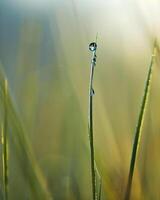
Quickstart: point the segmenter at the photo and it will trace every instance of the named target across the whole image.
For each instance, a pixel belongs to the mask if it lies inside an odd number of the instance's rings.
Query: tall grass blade
[[[22,172],[27,183],[29,188],[30,188],[31,194],[29,194],[29,199],[44,200],[44,199],[48,200],[52,199],[47,187],[46,181],[36,161],[34,156],[24,127],[15,109],[10,96],[9,91],[7,94],[7,101],[6,105],[7,111],[7,115],[6,117],[8,129],[12,130],[11,131],[9,136],[12,144],[14,148],[13,149],[18,162],[22,170]],[[5,97],[5,86],[4,81],[5,79],[3,74],[0,70],[0,100],[1,100],[0,104],[5,105],[4,103],[6,102]],[[2,129],[6,131],[6,127]],[[5,153],[5,156],[7,156],[7,153]],[[5,166],[6,164],[6,160],[4,164]]]
[[[96,177],[96,184],[97,196],[97,200],[101,200],[102,184],[102,180],[97,167],[95,162]]]
[[[89,103],[88,120],[89,137],[90,147],[90,151],[91,165],[91,169],[92,187],[92,198],[93,200],[97,200],[96,183],[95,163],[95,159],[94,144],[93,126],[93,97],[94,93],[93,84],[94,68],[96,64],[96,52],[97,44],[93,42],[89,45],[89,49],[93,52],[91,63],[90,79],[89,86]]]
[[[99,186],[98,196],[98,200],[101,200],[102,192],[102,179],[100,179]]]
[[[4,109],[4,118],[1,129],[2,133],[2,142],[3,148],[2,153],[3,169],[3,180],[4,196],[4,200],[8,200],[8,117],[7,104],[8,88],[8,84],[6,78],[4,81],[4,105],[3,103]]]
[[[124,200],[129,200],[130,198],[132,185],[132,181],[134,172],[135,164],[136,159],[139,146],[140,141],[141,139],[141,135],[143,124],[143,122],[145,114],[146,107],[149,94],[150,85],[151,85],[152,74],[153,66],[155,61],[156,53],[157,44],[156,39],[154,43],[152,55],[150,63],[147,77],[144,90],[144,94],[143,96],[141,105],[138,119],[137,126],[136,126],[134,142],[132,152],[130,164],[130,168],[128,178],[127,186]]]

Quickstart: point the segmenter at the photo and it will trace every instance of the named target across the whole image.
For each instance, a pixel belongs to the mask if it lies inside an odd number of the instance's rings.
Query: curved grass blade
[[[132,181],[134,172],[135,164],[136,159],[139,146],[140,141],[141,139],[141,135],[143,124],[143,122],[145,114],[146,107],[149,94],[150,85],[151,85],[152,74],[153,66],[155,61],[156,53],[157,44],[156,39],[154,43],[152,55],[150,63],[147,77],[144,90],[144,94],[143,96],[141,105],[138,119],[137,126],[136,126],[134,142],[133,147],[130,164],[130,168],[128,178],[127,186],[124,200],[129,200],[130,198],[132,185]]]
[[[33,154],[32,149],[28,140],[26,132],[20,119],[13,105],[9,92],[7,94],[7,105],[6,103],[7,111],[7,120],[8,126],[11,130],[11,134],[9,135],[10,139],[11,140],[14,147],[14,151],[20,166],[22,170],[23,175],[27,178],[26,182],[27,182],[31,192],[30,197],[30,199],[43,200],[45,199],[48,200],[52,199],[47,187],[46,181],[39,167],[36,162],[35,158]],[[4,96],[5,92],[5,86],[4,81],[5,79],[3,73],[2,74],[0,70],[0,94],[2,105],[4,104],[5,100]]]

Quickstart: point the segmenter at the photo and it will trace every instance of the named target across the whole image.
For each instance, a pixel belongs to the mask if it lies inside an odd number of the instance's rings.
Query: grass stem
[[[4,81],[4,120],[2,126],[2,137],[3,151],[2,155],[3,163],[3,177],[4,193],[4,200],[8,200],[8,126],[7,105],[8,87],[8,83],[6,79]]]
[[[96,52],[97,44],[95,43],[91,43],[89,47],[93,54],[91,62],[90,80],[89,85],[89,102],[88,119],[88,125],[89,133],[90,151],[91,165],[91,169],[92,187],[92,198],[93,200],[97,200],[96,185],[96,180],[95,163],[94,147],[94,143],[93,126],[93,94],[94,96],[93,84],[94,68],[96,64]]]
[[[128,178],[127,186],[124,200],[129,200],[130,198],[132,185],[132,181],[134,172],[135,164],[136,159],[139,146],[139,144],[141,139],[141,135],[143,124],[143,122],[145,114],[146,107],[149,94],[149,90],[150,88],[152,75],[153,65],[155,60],[156,54],[156,48],[157,44],[155,39],[153,50],[151,59],[150,63],[147,77],[144,90],[144,94],[143,96],[141,105],[139,115],[137,124],[135,132],[135,136],[133,146],[131,158],[130,164],[130,168]]]

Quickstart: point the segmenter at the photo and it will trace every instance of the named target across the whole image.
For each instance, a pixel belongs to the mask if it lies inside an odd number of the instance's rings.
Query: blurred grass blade
[[[102,179],[100,179],[99,184],[98,199],[99,200],[101,200],[102,188]]]
[[[45,200],[43,199],[48,200],[52,199],[47,187],[46,181],[39,167],[36,162],[35,158],[33,154],[32,149],[28,140],[27,135],[20,119],[13,105],[9,92],[7,94],[7,102],[5,99],[5,83],[4,81],[5,79],[3,74],[0,70],[0,95],[1,99],[0,106],[1,106],[5,105],[7,109],[7,115],[5,115],[5,116],[7,123],[8,129],[11,130],[9,135],[9,139],[11,142],[14,148],[13,149],[18,162],[22,170],[22,172],[30,189],[31,193],[28,199]],[[7,128],[3,128],[5,134],[5,129]]]
[[[4,81],[4,105],[3,103],[4,109],[4,117],[1,129],[2,133],[1,132],[2,136],[2,144],[3,148],[2,153],[3,169],[3,180],[4,196],[4,200],[7,200],[8,198],[8,119],[7,104],[8,88],[8,84],[6,78]]]
[[[0,199],[3,199],[3,193],[1,185],[0,186]]]
[[[101,200],[101,194],[102,180],[100,174],[97,167],[96,162],[95,161],[95,165],[96,179],[96,187],[97,193],[96,191],[97,195],[97,200]]]
[[[156,53],[157,44],[156,39],[154,43],[152,55],[150,63],[147,77],[144,90],[144,94],[143,96],[141,105],[138,119],[137,126],[136,126],[134,142],[133,147],[131,158],[130,167],[128,178],[127,186],[125,196],[125,200],[129,200],[130,198],[132,185],[132,181],[134,172],[135,163],[139,146],[140,141],[141,139],[141,135],[143,124],[143,122],[145,114],[146,107],[149,94],[150,85],[151,85],[152,74],[153,66],[155,61]]]

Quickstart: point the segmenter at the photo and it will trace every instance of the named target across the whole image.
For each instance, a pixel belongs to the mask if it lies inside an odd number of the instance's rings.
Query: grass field
[[[112,1],[105,2],[73,0],[69,2],[59,1],[54,1],[52,6],[44,7],[50,3],[39,1],[39,6],[31,6],[33,2],[17,4],[18,0],[0,1],[0,118],[0,132],[1,136],[0,145],[0,200],[92,200],[92,185],[90,159],[91,159],[88,132],[88,93],[91,53],[88,48],[89,43],[94,41],[98,32],[97,64],[95,68],[94,81],[93,116],[94,150],[95,160],[99,175],[102,181],[101,196],[100,200],[130,200],[160,200],[159,188],[160,182],[160,162],[159,158],[160,146],[160,109],[160,63],[159,36],[160,30],[158,24],[160,17],[158,13],[160,4],[156,1],[152,2],[134,1]],[[156,45],[153,41],[157,38]]]

